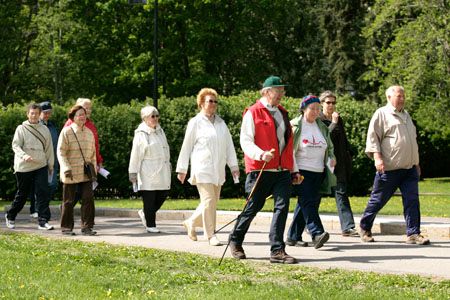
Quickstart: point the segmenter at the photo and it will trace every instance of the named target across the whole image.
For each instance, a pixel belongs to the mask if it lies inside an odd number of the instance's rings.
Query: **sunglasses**
[[[204,102],[211,103],[218,104],[218,101],[216,100],[208,100]]]
[[[336,102],[334,101],[325,101],[326,104],[331,105],[336,105]]]
[[[154,115],[156,114],[152,115],[151,114],[151,118],[159,118],[160,117],[159,114]]]

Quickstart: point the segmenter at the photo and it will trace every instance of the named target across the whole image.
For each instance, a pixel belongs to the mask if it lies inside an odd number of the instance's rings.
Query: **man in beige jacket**
[[[366,144],[366,154],[375,161],[376,173],[372,192],[366,208],[360,222],[362,242],[374,242],[371,230],[376,215],[390,199],[394,192],[399,188],[402,194],[407,238],[406,243],[423,245],[431,242],[420,234],[420,208],[418,192],[418,184],[420,173],[418,147],[416,139],[416,129],[408,112],[404,110],[405,98],[404,88],[400,86],[391,86],[385,91],[388,102],[385,106],[378,109],[374,114],[369,125]]]

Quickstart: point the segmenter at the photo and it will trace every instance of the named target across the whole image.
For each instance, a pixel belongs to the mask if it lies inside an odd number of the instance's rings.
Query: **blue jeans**
[[[343,232],[355,228],[354,219],[349,199],[347,195],[347,184],[344,182],[337,182],[337,186],[332,189],[335,195],[336,205],[339,217],[341,228]]]
[[[289,206],[291,190],[291,176],[289,171],[273,172],[263,171],[262,175],[253,195],[240,215],[233,230],[230,235],[230,242],[237,245],[242,245],[245,236],[253,219],[256,215],[263,207],[268,196],[273,195],[274,201],[274,208],[272,221],[269,234],[269,238],[272,252],[285,248],[285,244],[283,238]],[[246,192],[249,193],[254,185],[259,172],[254,172],[248,173],[245,184]]]
[[[420,234],[420,208],[418,192],[418,186],[419,176],[416,167],[412,167],[411,169],[403,169],[388,171],[382,174],[378,172],[376,173],[372,192],[366,208],[361,219],[360,224],[361,229],[366,230],[371,230],[374,221],[377,214],[385,205],[394,193],[399,187],[402,195],[403,211],[406,223],[406,232],[407,236],[414,234]]]
[[[313,172],[304,170],[300,170],[300,172],[304,177],[303,182],[299,185],[294,185],[294,191],[298,198],[297,206],[294,211],[293,221],[292,222],[288,232],[288,239],[296,241],[302,240],[301,236],[306,225],[312,238],[323,233],[324,229],[319,214],[319,208],[321,200],[321,196],[319,190],[324,178],[324,173]]]

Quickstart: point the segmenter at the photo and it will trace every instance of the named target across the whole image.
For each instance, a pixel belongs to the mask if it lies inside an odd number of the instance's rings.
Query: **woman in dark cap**
[[[294,212],[294,217],[288,232],[287,245],[294,246],[298,243],[305,247],[301,236],[306,225],[312,237],[313,244],[316,249],[321,248],[329,238],[329,234],[324,229],[319,214],[319,207],[321,199],[320,191],[323,184],[331,182],[327,176],[335,176],[327,170],[327,164],[334,169],[335,161],[333,146],[328,129],[324,123],[318,119],[321,109],[320,101],[318,97],[310,95],[303,98],[300,107],[301,114],[290,122],[293,127],[294,141],[294,154],[297,167],[298,170],[304,178],[301,184],[292,186],[298,198],[298,202]],[[324,187],[331,192],[331,186]]]

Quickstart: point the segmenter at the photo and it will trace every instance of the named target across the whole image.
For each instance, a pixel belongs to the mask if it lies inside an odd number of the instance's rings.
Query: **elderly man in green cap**
[[[230,235],[230,248],[232,256],[237,259],[245,259],[246,257],[242,244],[251,222],[255,216],[263,207],[267,197],[273,194],[274,202],[274,211],[269,236],[271,247],[270,262],[275,263],[282,263],[291,264],[296,263],[296,259],[286,253],[283,238],[288,212],[292,181],[299,181],[299,174],[294,172],[293,141],[293,136],[289,120],[288,113],[280,104],[285,92],[285,86],[280,77],[270,76],[265,81],[261,90],[261,98],[244,112],[240,136],[240,143],[244,153],[247,177],[245,185],[246,192],[250,194],[254,186],[256,186],[244,210],[237,220],[236,225]]]

